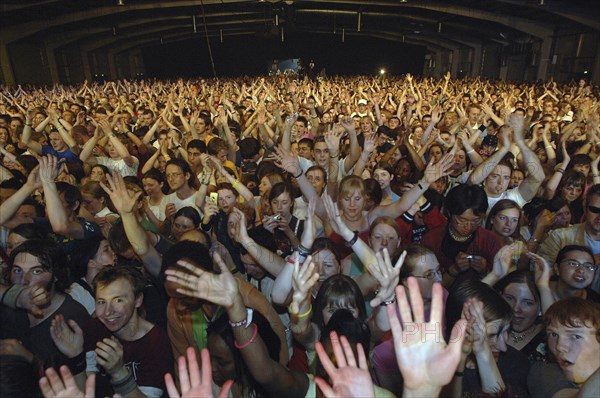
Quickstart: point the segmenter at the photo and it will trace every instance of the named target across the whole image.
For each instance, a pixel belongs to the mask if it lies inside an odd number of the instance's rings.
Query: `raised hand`
[[[74,358],[83,352],[84,340],[83,331],[74,320],[65,321],[63,315],[58,315],[51,321],[50,332],[53,341],[61,353],[62,353],[69,358]]]
[[[297,257],[294,266],[294,271],[292,277],[292,281],[293,293],[291,307],[291,312],[295,314],[299,313],[301,304],[306,301],[310,295],[313,288],[319,279],[320,275],[316,272],[316,268],[311,256],[308,256],[302,267],[300,266]]]
[[[442,387],[451,381],[460,360],[466,322],[462,319],[453,328],[449,345],[443,339],[441,327],[444,308],[442,286],[437,283],[433,284],[430,320],[425,322],[423,299],[420,292],[417,280],[413,277],[408,278],[409,301],[403,286],[398,286],[396,290],[398,311],[403,321],[403,327],[399,321],[396,308],[387,305],[388,314],[394,341],[394,346],[398,365],[404,380],[405,396],[438,396]],[[431,333],[435,329],[435,334]]]
[[[348,115],[347,115],[343,117],[340,123],[340,124],[345,130],[349,132],[355,130],[353,118]]]
[[[502,247],[497,253],[494,258],[492,272],[499,279],[500,279],[507,275],[511,266],[512,266],[513,254],[519,252],[521,246],[518,241],[513,243]]]
[[[301,243],[305,248],[311,248],[316,236],[315,213],[317,198],[313,196],[309,201],[308,207],[308,211],[304,226],[304,229],[301,238]]]
[[[335,356],[336,365],[331,360],[320,342],[316,342],[316,351],[323,367],[331,379],[332,386],[328,385],[326,381],[319,377],[315,378],[315,382],[327,398],[358,397],[374,397],[375,393],[373,383],[371,378],[365,353],[361,344],[357,342],[358,365],[351,346],[345,336],[338,339],[338,334],[334,330],[330,335],[330,340]]]
[[[79,389],[72,374],[67,366],[60,366],[60,377],[52,367],[45,370],[46,376],[42,377],[39,381],[40,390],[45,398],[95,398],[95,382],[96,374],[92,373],[87,377],[85,387],[85,393]]]
[[[34,190],[42,188],[42,183],[40,177],[40,166],[38,165],[32,170],[28,176],[26,183],[29,187]]]
[[[234,299],[238,292],[238,286],[235,279],[219,255],[215,253],[213,260],[221,270],[221,274],[215,274],[204,270],[184,260],[180,260],[177,264],[187,270],[187,272],[172,269],[168,269],[166,273],[168,281],[176,283],[182,286],[177,288],[177,292],[186,296],[199,298],[227,308],[233,305]]]
[[[486,322],[483,313],[483,304],[480,300],[471,298],[464,303],[463,312],[464,317],[470,327],[467,329],[467,333],[472,342],[472,350],[475,355],[482,353],[485,350],[490,350],[487,338],[486,329]]]
[[[537,254],[528,251],[527,255],[533,262],[535,267],[534,270],[535,278],[535,282],[538,287],[544,287],[548,289],[551,275],[551,267],[549,263],[544,258]]]
[[[336,128],[332,128],[332,129],[324,134],[325,141],[327,146],[329,150],[330,156],[333,157],[339,155],[340,141],[343,132]]]
[[[275,147],[275,164],[295,177],[301,175],[303,171],[300,165],[299,159],[297,154],[293,149],[291,152],[286,150],[281,146]]]
[[[323,196],[323,203],[331,226],[335,232],[344,237],[344,232],[351,232],[342,219],[340,215],[338,206],[326,192]]]
[[[514,113],[510,115],[508,123],[512,128],[514,133],[513,135],[515,143],[523,143],[523,136],[525,129],[525,121],[524,117],[518,114]]]
[[[117,173],[113,173],[112,175],[107,175],[108,188],[102,181],[100,184],[102,188],[109,196],[115,208],[119,214],[128,213],[133,213],[139,198],[142,194],[142,191],[132,194],[129,192],[122,176]]]
[[[365,138],[363,146],[363,152],[371,154],[376,149],[377,135],[375,134],[368,134],[370,135],[365,135]]]
[[[205,348],[201,350],[202,370],[199,366],[194,348],[188,347],[186,351],[187,359],[182,356],[178,358],[179,382],[181,390],[181,396],[170,373],[165,374],[165,383],[169,398],[214,398],[212,387],[213,389],[212,369],[209,351]],[[228,380],[221,388],[218,398],[223,398],[227,397],[233,384],[233,380]]]
[[[454,162],[452,153],[448,153],[441,158],[437,163],[434,163],[434,159],[431,160],[427,166],[424,172],[424,177],[426,181],[430,184],[445,176],[449,175]]]
[[[63,162],[59,162],[57,158],[51,155],[39,157],[39,176],[42,183],[54,183],[56,179],[60,173]]]
[[[399,276],[402,265],[406,256],[406,251],[403,252],[394,266],[392,265],[390,256],[387,248],[383,248],[383,250],[375,253],[377,264],[368,264],[367,268],[372,276],[379,282],[380,287],[376,296],[370,302],[371,307],[375,308],[382,303],[390,300],[394,297],[395,290],[399,283]]]

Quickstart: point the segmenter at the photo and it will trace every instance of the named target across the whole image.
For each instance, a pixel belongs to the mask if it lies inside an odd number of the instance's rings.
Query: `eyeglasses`
[[[600,207],[599,207],[588,205],[587,207],[589,211],[595,214],[600,214]]]
[[[438,269],[432,271],[428,271],[423,275],[410,275],[416,278],[421,278],[430,280],[434,280],[436,277],[437,276],[442,276],[442,272],[441,269],[438,268]]]
[[[454,216],[455,221],[457,225],[462,226],[466,226],[477,227],[481,226],[481,225],[483,221],[482,219],[473,220],[469,221],[459,220],[457,216]]]
[[[177,178],[183,175],[183,173],[179,172],[175,172],[177,173],[166,174],[166,178],[169,179]]]
[[[589,262],[581,263],[573,259],[565,259],[560,262],[560,264],[566,264],[570,267],[575,269],[579,269],[583,267],[586,270],[591,272],[595,272],[598,268],[598,266],[594,264]]]

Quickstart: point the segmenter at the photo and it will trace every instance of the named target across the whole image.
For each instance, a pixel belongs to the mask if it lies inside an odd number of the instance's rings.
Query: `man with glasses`
[[[559,278],[555,281],[550,281],[549,263],[542,264],[542,260],[538,257],[534,259],[538,268],[545,268],[546,272],[542,272],[540,277],[536,279],[536,284],[540,292],[542,311],[544,312],[554,303],[560,300],[571,297],[578,297],[600,303],[600,295],[589,288],[593,280],[598,267],[594,262],[594,257],[589,247],[577,245],[567,245],[560,250],[558,254],[553,268],[554,272]]]
[[[585,215],[582,223],[576,224],[566,228],[557,229],[550,232],[547,238],[541,244],[537,253],[549,262],[554,261],[557,257],[560,250],[567,245],[572,245],[587,246],[593,255],[593,263],[598,265],[600,258],[600,183],[591,187],[588,192],[585,204]],[[590,288],[597,293],[600,293],[600,273],[596,272],[593,281]]]

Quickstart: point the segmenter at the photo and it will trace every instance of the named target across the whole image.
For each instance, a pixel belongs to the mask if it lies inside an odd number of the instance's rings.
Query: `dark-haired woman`
[[[446,322],[447,330],[460,319],[464,318],[470,323],[466,331],[467,335],[463,343],[461,360],[452,381],[446,388],[449,395],[455,397],[506,392],[515,396],[527,396],[527,377],[530,365],[525,356],[507,344],[508,334],[512,312],[510,305],[492,288],[483,282],[472,280],[464,280],[455,285],[450,292],[446,304]]]
[[[501,246],[500,239],[492,232],[487,230],[482,227],[488,207],[488,200],[484,190],[480,186],[460,185],[450,190],[446,197],[445,204],[448,222],[426,233],[422,240],[423,244],[433,249],[444,271],[444,284],[450,287],[456,280],[471,279],[480,279],[490,271],[492,266],[494,257]]]
[[[92,283],[96,275],[103,269],[115,265],[117,258],[107,239],[102,238],[94,238],[80,242],[71,257],[72,280],[74,281],[71,285],[68,292],[71,297],[85,307],[91,316],[95,311],[96,304],[95,295],[92,287]]]
[[[503,278],[494,286],[511,307],[513,312],[509,332],[507,344],[527,356],[530,362],[541,361],[545,361],[546,357],[545,336],[543,328],[543,324],[539,321],[541,317],[541,302],[539,292],[535,284],[535,278],[532,272],[524,270],[520,270],[508,274]]]

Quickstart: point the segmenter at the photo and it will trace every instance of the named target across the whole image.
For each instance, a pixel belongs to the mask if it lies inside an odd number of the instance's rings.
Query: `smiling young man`
[[[537,363],[533,366],[528,379],[529,391],[532,397],[548,397],[559,398],[600,396],[600,304],[591,302],[577,297],[572,297],[555,302],[547,311],[544,316],[549,349],[555,359],[554,363]]]
[[[96,295],[96,319],[86,326],[84,346],[87,360],[87,373],[96,372],[96,396],[104,396],[119,392],[124,398],[135,397],[161,397],[165,389],[163,381],[164,374],[172,371],[173,362],[169,339],[164,331],[144,319],[139,313],[143,300],[144,280],[139,272],[127,267],[119,266],[102,269],[93,282]]]

